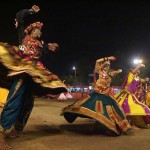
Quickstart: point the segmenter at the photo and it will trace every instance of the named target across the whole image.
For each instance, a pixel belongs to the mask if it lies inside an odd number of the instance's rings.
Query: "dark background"
[[[49,53],[43,56],[42,59],[43,63],[52,71],[60,76],[69,74],[74,75],[74,72],[72,68],[75,64],[77,68],[77,75],[83,74],[85,78],[93,71],[95,60],[99,58],[113,55],[117,58],[116,62],[112,63],[112,68],[122,68],[124,77],[129,69],[133,67],[132,60],[137,57],[142,59],[146,65],[146,75],[149,76],[150,38],[150,3],[143,1],[123,1],[119,2],[115,1],[111,2],[111,1],[82,0],[80,1],[76,0],[72,1],[60,0],[5,0],[6,1],[1,0],[0,4],[0,41],[7,42],[13,45],[18,45],[18,39],[17,32],[14,26],[14,21],[16,12],[25,8],[31,8],[33,4],[39,5],[41,9],[39,13],[26,18],[25,23],[29,24],[35,21],[40,21],[44,23],[42,38],[45,42],[57,42],[60,46],[59,52],[54,54]]]

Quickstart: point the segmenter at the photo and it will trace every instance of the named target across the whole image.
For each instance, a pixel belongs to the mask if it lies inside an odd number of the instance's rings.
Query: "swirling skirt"
[[[130,128],[130,125],[126,119],[126,118],[123,111],[120,106],[116,103],[116,101],[109,96],[108,96],[94,92],[93,92],[86,98],[78,101],[73,104],[66,107],[62,110],[62,114],[68,122],[72,122],[78,117],[85,117],[89,118],[94,119],[99,122],[100,125],[104,126],[108,129],[112,131],[117,134],[120,134],[120,131],[125,131]]]
[[[135,95],[131,93],[126,90],[122,90],[121,92],[116,94],[115,97],[120,106],[122,107],[127,117],[128,116],[133,120],[131,121],[135,123],[134,124],[140,127],[141,125],[141,127],[147,125],[145,124],[150,124],[150,109],[144,104],[138,101],[138,100]]]
[[[21,58],[17,53],[18,49],[15,47],[11,46],[6,43],[0,43],[0,62],[2,62],[2,64],[10,70],[8,76],[12,76],[20,74],[25,73],[31,76],[34,81],[34,82],[38,83],[43,87],[53,90],[57,90],[60,92],[58,93],[66,92],[67,90],[66,86],[63,83],[58,77],[48,70],[43,67],[42,63],[38,62],[34,62],[34,61]]]

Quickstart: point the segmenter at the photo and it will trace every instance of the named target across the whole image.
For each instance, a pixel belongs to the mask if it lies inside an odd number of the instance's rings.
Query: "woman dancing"
[[[10,146],[6,142],[4,137],[4,133],[9,130],[11,135],[16,136],[22,131],[25,126],[27,122],[33,107],[34,103],[34,95],[33,91],[34,87],[34,82],[38,83],[42,86],[48,89],[50,93],[55,90],[55,93],[58,89],[58,93],[63,93],[61,92],[67,91],[66,86],[60,81],[58,77],[51,72],[47,70],[39,60],[40,57],[43,51],[47,51],[49,50],[55,52],[58,47],[58,43],[52,43],[46,44],[42,41],[39,40],[43,23],[39,22],[36,22],[30,25],[24,30],[24,18],[28,15],[37,13],[41,9],[35,5],[30,9],[24,9],[17,13],[16,18],[16,26],[19,32],[19,40],[20,44],[19,48],[9,45],[5,43],[0,43],[0,60],[7,68],[11,70],[9,76],[17,75],[16,79],[9,92],[6,103],[1,114],[0,123],[0,149],[10,149]]]
[[[68,122],[72,123],[77,117],[87,117],[93,119],[94,119],[100,124],[98,125],[104,126],[115,134],[120,135],[121,132],[125,133],[129,128],[130,130],[130,125],[128,122],[122,109],[115,100],[109,93],[111,88],[110,89],[111,77],[112,77],[122,72],[122,70],[121,69],[114,71],[110,71],[110,61],[114,61],[116,57],[110,56],[112,57],[102,58],[97,60],[96,62],[95,69],[95,73],[99,73],[99,78],[96,82],[94,86],[94,92],[91,93],[87,98],[79,100],[73,104],[66,107],[62,110],[62,114]]]
[[[139,77],[140,69],[144,68],[146,66],[142,64],[138,64],[136,67],[129,72],[127,78],[126,78],[123,86],[123,90],[116,94],[115,97],[117,101],[123,109],[127,117],[133,128],[140,127],[144,127],[148,124],[150,124],[150,110],[146,105],[139,101],[137,97],[136,96],[139,91],[138,90],[139,85],[141,85],[141,83],[145,83],[149,81],[149,78],[147,78],[143,79]]]

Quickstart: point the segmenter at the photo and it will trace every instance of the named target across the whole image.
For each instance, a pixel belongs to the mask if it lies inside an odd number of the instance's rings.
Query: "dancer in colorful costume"
[[[137,87],[137,89],[135,93],[135,95],[139,101],[140,102],[145,103],[145,92],[146,94],[143,84],[144,83],[140,83]]]
[[[19,40],[20,44],[19,48],[11,46],[6,43],[0,43],[0,60],[7,68],[11,70],[9,76],[17,75],[16,79],[9,92],[6,103],[1,114],[0,123],[0,149],[10,149],[10,146],[6,142],[4,138],[4,133],[9,130],[11,135],[16,136],[22,131],[26,124],[32,110],[34,103],[34,95],[33,91],[34,87],[34,82],[38,83],[47,89],[49,89],[50,93],[55,90],[55,92],[61,93],[67,91],[67,89],[63,82],[59,80],[59,78],[51,72],[47,70],[39,60],[40,57],[43,51],[51,51],[55,52],[58,47],[58,43],[50,43],[46,45],[44,42],[39,40],[41,33],[41,29],[43,25],[42,23],[38,22],[33,23],[24,30],[24,17],[28,15],[37,13],[41,9],[35,5],[30,9],[24,9],[17,13],[16,18],[16,26],[19,32]]]
[[[138,64],[135,68],[130,71],[124,83],[123,90],[116,94],[115,97],[117,101],[123,109],[126,115],[129,119],[130,122],[133,127],[144,127],[148,124],[150,124],[150,109],[144,104],[138,100],[135,94],[139,93],[138,92],[138,88],[141,83],[145,83],[149,81],[149,78],[147,78],[143,79],[138,76],[139,72],[140,74],[140,69],[146,66],[142,64]]]
[[[150,89],[148,89],[148,91],[146,93],[145,99],[145,103],[150,109]]]
[[[66,107],[62,110],[62,114],[68,122],[72,123],[78,117],[85,117],[89,118],[94,119],[98,122],[100,126],[104,126],[108,129],[112,131],[114,133],[118,135],[122,132],[126,133],[125,132],[129,129],[130,129],[130,125],[126,118],[124,113],[122,109],[116,101],[109,93],[110,89],[111,77],[112,77],[122,72],[122,70],[120,69],[116,71],[110,71],[110,60],[115,60],[115,57],[111,56],[112,57],[103,58],[99,59],[96,61],[95,72],[99,74],[99,78],[96,82],[94,86],[94,92],[93,92],[87,97],[78,101],[73,104]]]

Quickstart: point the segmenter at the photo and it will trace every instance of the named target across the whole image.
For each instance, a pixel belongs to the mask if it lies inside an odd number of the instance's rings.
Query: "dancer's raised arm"
[[[99,67],[103,68],[105,65],[109,63],[109,61],[114,61],[117,59],[113,56],[108,56],[110,57],[99,58],[101,59],[96,60],[95,69],[94,68],[94,73],[98,73],[99,69]]]
[[[149,82],[149,78],[147,77],[145,78],[140,78],[140,82],[143,83],[148,83]]]
[[[117,69],[119,70],[114,70],[109,73],[109,75],[113,77],[114,76],[122,72],[122,69]]]
[[[21,11],[17,12],[15,22],[15,26],[18,30],[19,42],[19,44],[22,44],[22,41],[25,35],[24,32],[25,27],[24,26],[24,19],[26,16],[34,14],[40,11],[40,10],[39,6],[35,5],[33,5],[31,9],[22,9]]]
[[[134,69],[133,68],[131,72],[134,74],[138,72],[140,68],[144,68],[146,66],[143,64],[138,64]]]

